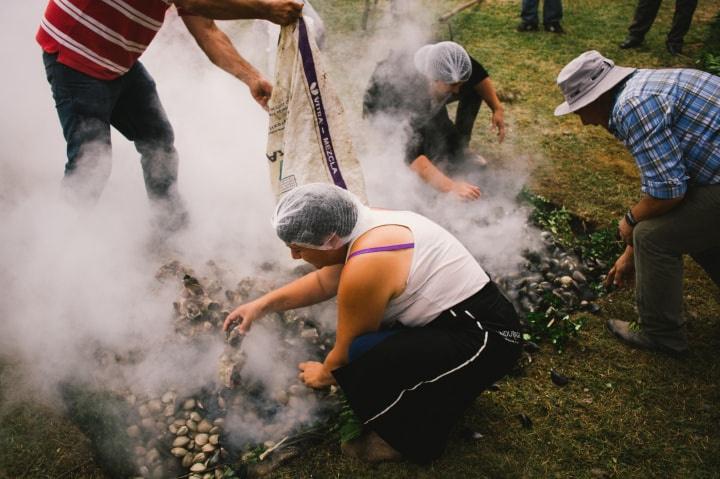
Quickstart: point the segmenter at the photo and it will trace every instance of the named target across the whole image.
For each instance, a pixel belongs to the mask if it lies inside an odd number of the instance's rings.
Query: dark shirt
[[[464,119],[459,118],[462,103],[475,103],[479,106],[480,98],[474,87],[490,75],[481,64],[471,57],[472,72],[467,82],[462,84],[459,94],[450,96],[439,102],[433,102],[429,89],[429,80],[414,67],[414,52],[402,51],[391,51],[388,57],[380,62],[373,73],[364,96],[363,109],[364,116],[383,114],[407,121],[412,131],[406,149],[406,161],[410,163],[422,154],[428,155],[431,160],[436,159],[430,153],[429,136],[456,137],[450,141],[451,145],[440,149],[446,154],[436,153],[443,156],[455,155],[455,151],[444,151],[461,148],[454,143],[467,143],[478,108],[470,108],[472,118]],[[446,105],[455,101],[460,101],[457,120],[455,125],[449,120]],[[430,143],[439,144],[436,137]]]

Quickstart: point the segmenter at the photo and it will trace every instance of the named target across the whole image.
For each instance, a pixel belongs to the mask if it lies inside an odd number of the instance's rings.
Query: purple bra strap
[[[396,244],[392,245],[375,247],[358,250],[350,254],[347,259],[348,260],[355,256],[363,254],[378,252],[387,251],[393,251],[398,250],[409,249],[414,248],[414,243],[404,243],[402,244]]]

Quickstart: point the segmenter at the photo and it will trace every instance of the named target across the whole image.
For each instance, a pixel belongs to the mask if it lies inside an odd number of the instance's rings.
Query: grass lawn
[[[527,377],[507,379],[498,391],[483,394],[456,432],[444,457],[427,468],[406,464],[386,464],[371,468],[343,459],[334,439],[278,472],[272,477],[427,477],[720,477],[720,387],[720,370],[713,356],[720,343],[718,289],[690,259],[687,263],[686,292],[692,354],[683,362],[627,348],[613,340],[604,329],[605,318],[635,318],[633,295],[627,290],[604,297],[602,314],[589,320],[577,339],[561,356],[545,345],[526,371]],[[510,129],[507,144],[499,147],[485,127],[487,111],[481,110],[472,143],[501,163],[508,155],[527,155],[533,167],[528,188],[590,222],[606,227],[639,198],[639,177],[632,158],[618,141],[602,129],[583,127],[575,114],[555,119],[553,109],[563,100],[554,80],[563,65],[582,52],[594,48],[621,65],[644,67],[696,67],[710,23],[720,7],[717,2],[700,3],[685,42],[685,56],[671,57],[663,45],[673,12],[673,2],[665,2],[642,48],[626,51],[616,46],[625,36],[636,2],[587,0],[565,2],[564,35],[516,32],[520,2],[492,0],[457,15],[452,21],[453,39],[461,44],[489,70],[497,89],[516,98],[505,106]],[[354,35],[360,45],[364,34],[359,28],[364,1],[316,1],[331,28],[329,46],[334,36]],[[568,386],[559,389],[548,378],[552,367],[574,378]],[[425,2],[440,15],[461,2]],[[336,69],[351,68],[344,51],[335,58]],[[531,429],[523,428],[517,415],[525,413],[534,421]],[[447,27],[437,26],[436,38],[449,40]],[[482,432],[482,439],[467,439],[467,430]]]
[[[631,291],[617,291],[601,299],[602,313],[591,317],[561,355],[545,344],[522,375],[501,381],[498,391],[484,393],[457,428],[443,457],[427,467],[399,462],[369,467],[341,456],[337,437],[332,435],[268,477],[283,478],[543,478],[547,477],[594,478],[617,477],[720,478],[720,364],[716,358],[720,347],[720,293],[697,266],[688,259],[685,286],[691,353],[683,360],[625,348],[603,329],[606,318],[635,318]],[[488,69],[498,90],[516,98],[505,106],[510,130],[507,144],[498,146],[485,127],[487,110],[481,110],[473,142],[496,163],[511,155],[525,155],[531,163],[530,189],[588,221],[606,227],[639,198],[639,179],[633,160],[620,143],[602,129],[583,127],[574,115],[556,119],[551,112],[563,99],[554,82],[561,67],[581,52],[594,48],[621,65],[645,67],[696,67],[710,23],[720,7],[720,1],[700,2],[686,41],[685,56],[672,57],[665,51],[664,36],[669,28],[675,2],[664,2],[657,19],[642,48],[628,51],[617,48],[632,17],[635,1],[605,0],[566,0],[563,25],[568,34],[560,36],[543,32],[516,33],[520,1],[488,0],[452,19],[454,38]],[[104,478],[93,460],[88,442],[68,421],[41,406],[26,402],[3,410],[0,429],[0,478]],[[346,51],[333,51],[334,39],[361,44],[366,34],[359,30],[365,2],[358,0],[315,0],[314,4],[329,26],[327,46],[334,67],[341,74],[354,66]],[[13,365],[4,366],[0,400],[10,395]],[[572,380],[562,389],[550,382],[549,369],[556,368]],[[447,12],[461,1],[424,2],[426,6],[439,14]],[[523,427],[518,415],[531,417],[532,428]],[[437,37],[447,39],[447,27],[438,26]],[[374,10],[388,8],[389,0],[379,0]],[[483,437],[472,440],[468,432],[480,432]]]

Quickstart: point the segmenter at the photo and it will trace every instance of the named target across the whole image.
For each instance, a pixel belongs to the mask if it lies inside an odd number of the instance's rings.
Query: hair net
[[[438,80],[449,84],[467,81],[470,77],[472,70],[470,58],[468,54],[463,47],[454,42],[449,41],[445,41],[434,44],[425,45],[416,52],[414,56],[414,62],[417,69],[427,77],[433,80]]]
[[[330,184],[322,183],[312,183],[295,188],[282,196],[276,208],[272,221],[278,237],[286,243],[314,249],[325,250],[336,249],[347,243],[358,220],[359,213],[365,207],[356,196],[346,190]]]

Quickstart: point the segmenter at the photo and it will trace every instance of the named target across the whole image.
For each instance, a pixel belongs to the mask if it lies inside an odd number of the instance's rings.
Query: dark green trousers
[[[642,331],[655,341],[675,350],[687,350],[687,340],[683,315],[683,255],[688,254],[698,262],[716,284],[720,286],[720,185],[690,187],[684,200],[674,209],[662,216],[641,222],[634,228],[633,236],[636,273],[636,298]]]
[[[667,43],[682,45],[684,37],[690,27],[693,15],[699,0],[676,0],[674,13],[671,28],[667,35]],[[629,28],[629,37],[642,40],[650,29],[657,15],[661,4],[661,0],[639,0],[638,4],[636,8],[633,21]]]

